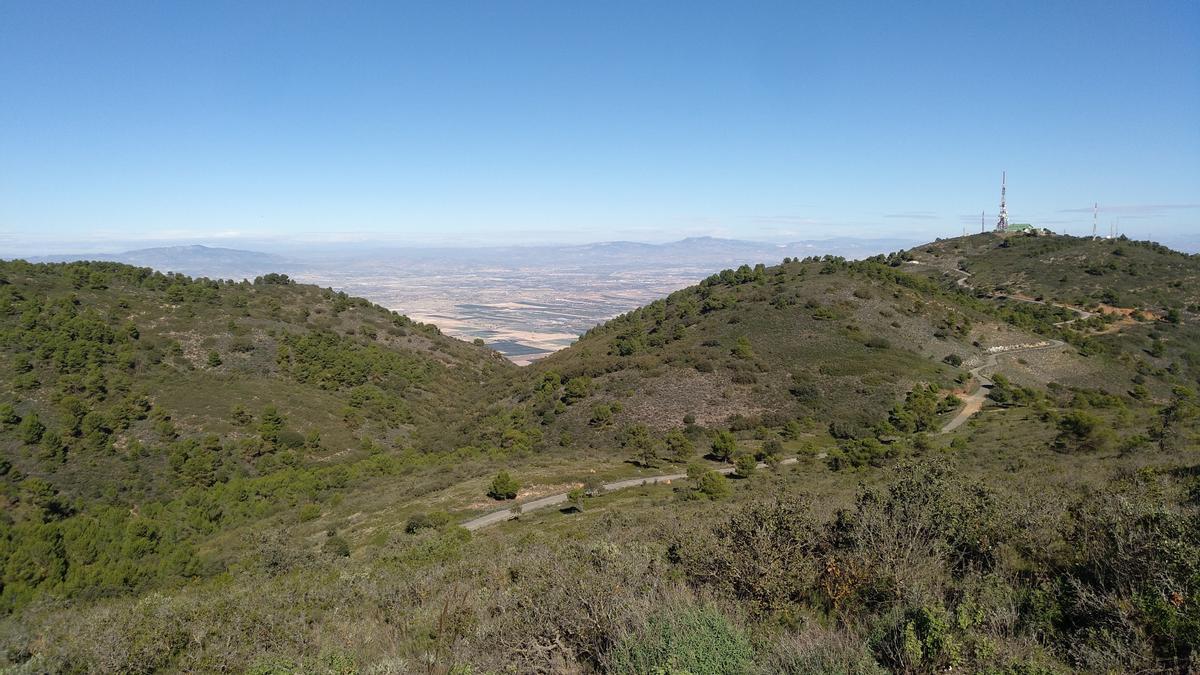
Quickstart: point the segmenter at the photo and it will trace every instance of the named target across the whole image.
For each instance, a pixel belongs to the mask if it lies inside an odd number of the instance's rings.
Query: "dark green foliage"
[[[494,499],[499,500],[515,499],[520,488],[520,484],[506,471],[502,471],[495,476],[491,483],[487,494]]]
[[[1166,497],[1162,480],[1147,471],[1115,483],[1106,492],[1082,499],[1073,507],[1069,530],[1065,534],[1068,556],[1063,566],[1061,582],[1054,590],[1059,607],[1057,623],[1076,666],[1091,671],[1103,665],[1131,670],[1157,662],[1185,669],[1200,653],[1200,604],[1192,601],[1200,595],[1200,513],[1172,506]],[[1151,646],[1152,654],[1139,653],[1138,642],[1143,640]]]
[[[44,265],[0,261],[0,271],[10,282],[0,288],[0,367],[11,387],[0,409],[0,498],[5,516],[0,522],[0,612],[14,611],[40,599],[60,601],[121,595],[174,586],[223,571],[222,552],[197,555],[211,537],[289,509],[310,513],[319,501],[378,476],[398,474],[401,461],[393,454],[369,457],[356,438],[338,428],[323,428],[332,446],[357,448],[335,461],[318,464],[312,454],[326,453],[316,429],[328,411],[355,402],[371,421],[383,416],[399,425],[415,407],[430,417],[468,405],[482,378],[505,364],[369,303],[272,278],[259,285],[189,278],[109,263]],[[305,337],[312,331],[306,317],[329,317],[334,307],[365,336],[404,326],[420,334],[407,344],[390,346],[389,357],[370,359],[371,343]],[[363,396],[339,387],[363,361],[385,377]],[[358,430],[373,449],[402,437],[381,424]],[[421,372],[442,372],[440,380],[415,393],[407,385],[422,380]],[[319,366],[325,356],[351,364],[329,376]],[[406,431],[406,435],[443,434],[444,424]],[[296,381],[296,375],[331,384],[325,391]],[[259,426],[246,410],[270,406]],[[283,364],[269,360],[282,343],[289,350]],[[391,393],[381,389],[403,379]]]
[[[21,421],[21,417],[16,413],[14,407],[8,403],[0,404],[0,426],[5,428],[15,426]]]
[[[673,429],[665,436],[665,448],[667,457],[672,461],[678,463],[685,463],[692,459],[695,453],[695,445],[689,437],[681,430],[677,429]]]
[[[761,449],[759,459],[769,462],[773,461],[777,461],[782,458],[783,452],[783,446],[778,438],[771,438],[764,443]]]
[[[268,273],[268,274],[256,277],[253,282],[256,285],[287,285],[295,283],[286,274],[272,273]]]
[[[385,349],[374,344],[364,346],[349,338],[327,333],[310,332],[302,335],[287,335],[282,338],[276,359],[283,370],[300,382],[330,389],[348,389],[372,382],[386,392],[401,393],[410,386],[426,381],[433,372],[433,365],[427,360]]]
[[[992,375],[993,385],[990,389],[987,396],[988,399],[999,405],[1011,405],[1017,403],[1021,396],[1021,392],[1013,386],[1004,374],[996,373]]]
[[[915,433],[933,429],[937,421],[940,400],[939,391],[936,386],[919,386],[908,393],[903,404],[896,406],[891,412],[889,420],[898,430],[907,433]]]
[[[744,454],[736,458],[735,465],[735,474],[740,478],[750,478],[757,468],[757,460],[753,454]]]
[[[280,435],[283,431],[285,420],[274,406],[269,406],[263,410],[260,419],[260,423],[258,429],[260,436],[264,442],[271,446],[279,447],[280,443]]]
[[[1153,437],[1158,441],[1160,449],[1165,450],[1174,449],[1189,443],[1185,431],[1190,423],[1200,417],[1200,405],[1195,394],[1190,388],[1176,385],[1173,389],[1169,402],[1158,411],[1158,423],[1151,429]]]
[[[648,428],[641,424],[635,424],[625,429],[621,434],[621,444],[632,456],[633,461],[645,467],[655,466],[660,456],[661,442],[652,436]]]
[[[731,432],[724,430],[720,430],[714,434],[711,443],[711,453],[714,459],[721,461],[729,461],[737,451],[737,440]]]
[[[593,427],[603,427],[611,424],[613,416],[616,411],[614,404],[599,404],[592,408],[592,415],[589,421],[589,425]]]
[[[692,464],[687,467],[687,476],[688,484],[681,494],[683,498],[688,499],[703,498],[711,500],[718,500],[727,497],[731,494],[730,482],[720,473],[698,464]]]
[[[47,429],[40,421],[36,413],[31,412],[23,418],[18,426],[18,432],[21,439],[24,443],[32,445],[38,443]]]
[[[585,376],[581,376],[570,379],[567,383],[562,399],[565,404],[570,405],[589,396],[592,391],[592,384],[591,379]]]
[[[1111,443],[1112,435],[1105,426],[1105,422],[1097,416],[1081,410],[1072,410],[1065,414],[1059,421],[1058,427],[1060,432],[1055,442],[1058,447],[1064,450],[1076,452],[1093,452],[1105,449]]]
[[[742,359],[750,359],[754,357],[754,354],[748,339],[744,336],[738,337],[734,348],[732,351],[733,356]]]
[[[886,445],[877,439],[872,437],[841,439],[836,448],[829,451],[827,461],[829,467],[835,471],[850,468],[860,468],[868,465],[877,467],[882,466],[885,461],[897,457],[896,446]]]

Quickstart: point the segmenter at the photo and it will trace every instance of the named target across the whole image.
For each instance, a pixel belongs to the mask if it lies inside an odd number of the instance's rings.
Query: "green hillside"
[[[1200,313],[1200,256],[1180,253],[1155,243],[1125,239],[1103,240],[1055,235],[999,237],[993,233],[938,241],[905,253],[905,270],[984,300],[995,306],[1030,308],[1029,299],[1044,302],[1043,311],[1057,313],[1059,326],[1042,326],[1039,332],[1066,340],[1087,356],[1104,354],[1106,362],[1134,368],[1140,376],[1193,387],[1200,378],[1200,329],[1195,319]]]
[[[1054,323],[1076,316],[1067,310],[1031,303],[986,301],[959,287],[913,273],[902,255],[857,262],[826,258],[731,270],[591,330],[574,345],[533,365],[526,379],[528,389],[514,398],[547,446],[584,444],[599,449],[619,446],[631,426],[643,425],[659,435],[685,426],[735,430],[749,442],[781,434],[797,423],[816,441],[830,428],[838,438],[896,437],[892,409],[914,389],[932,386],[942,394],[969,386],[965,367],[981,360],[989,349],[1059,338],[1073,344],[1092,339]],[[1127,358],[1099,347],[1084,351],[1069,345],[1002,359],[1001,370],[1020,386],[1094,389],[1120,393],[1132,386],[1137,374],[1169,365],[1165,357]],[[1171,383],[1192,378],[1137,378],[1153,396],[1169,395]],[[951,409],[947,406],[942,414],[918,423],[921,431],[933,430]],[[1186,332],[1173,324],[1156,330]]]
[[[490,352],[440,335],[435,327],[418,324],[359,299],[269,276],[252,284],[198,280],[109,263],[34,265],[15,262],[0,264],[0,418],[0,459],[4,570],[0,606],[14,610],[43,592],[58,597],[89,597],[145,588],[161,581],[208,575],[220,570],[220,563],[197,555],[197,544],[213,533],[301,501],[319,501],[370,474],[395,470],[404,453],[434,451],[442,429],[482,396],[481,384],[514,369]]]
[[[1196,311],[1200,304],[1200,256],[1184,254],[1152,242],[1130,240],[1122,236],[1116,239],[1097,239],[1059,235],[1004,237],[989,233],[938,241],[911,251],[911,260],[946,270],[948,262],[972,275],[971,285],[980,292],[1020,293],[1033,297],[1094,308],[1101,303],[1122,307],[1135,307],[1164,314],[1171,309]]]
[[[987,234],[855,262],[825,257],[731,270],[590,330],[572,347],[525,368],[360,300],[270,275],[252,284],[194,280],[111,264],[0,264],[1,371],[0,664],[13,672],[587,673],[1190,672],[1200,667],[1200,337],[1190,284],[1198,259],[1131,242],[1125,255],[1066,238],[997,238]],[[1057,291],[1039,285],[1112,257],[1146,263],[1144,287],[1107,273]],[[1110,290],[1152,314],[1080,317]],[[469,532],[457,524],[517,504],[513,520]],[[569,499],[548,508],[523,510],[536,498],[569,492]],[[678,473],[689,477],[639,486],[640,479]],[[606,492],[596,486],[619,479],[634,487]],[[1086,258],[1059,263],[1052,248]]]

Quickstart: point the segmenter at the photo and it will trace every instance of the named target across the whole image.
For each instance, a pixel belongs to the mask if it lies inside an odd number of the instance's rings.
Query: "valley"
[[[567,346],[589,328],[694,283],[719,269],[796,255],[839,255],[860,258],[911,243],[903,240],[838,238],[777,244],[705,237],[696,237],[663,244],[612,242],[592,244],[437,248],[433,247],[359,246],[293,249],[281,254],[203,246],[183,246],[133,250],[122,253],[37,256],[31,262],[114,261],[202,278],[243,280],[273,273],[286,273],[296,280],[362,297],[421,322],[434,324],[451,336],[468,341],[480,339],[518,365],[524,365]]]
[[[979,234],[852,261],[835,255],[785,257],[782,263],[739,265],[585,328],[588,307],[635,297],[613,292],[579,300],[576,308],[481,290],[502,286],[531,297],[565,281],[521,278],[507,267],[479,266],[479,287],[457,292],[463,310],[498,327],[494,337],[529,346],[531,332],[501,337],[507,311],[522,314],[514,323],[582,333],[574,342],[522,367],[488,347],[347,293],[265,273],[253,283],[191,278],[113,263],[0,263],[0,642],[5,666],[15,671],[640,672],[661,622],[701,617],[718,654],[733,672],[802,671],[833,662],[849,672],[1013,668],[1038,663],[1044,671],[1142,668],[1184,672],[1195,661],[1195,560],[1200,559],[1196,463],[1200,462],[1200,261],[1147,242]],[[1096,638],[1097,617],[1119,617],[1120,649]],[[396,291],[417,302],[420,269]]]
[[[1084,3],[47,2],[0,0],[0,522],[0,675],[1200,675],[1200,5],[1196,0]]]

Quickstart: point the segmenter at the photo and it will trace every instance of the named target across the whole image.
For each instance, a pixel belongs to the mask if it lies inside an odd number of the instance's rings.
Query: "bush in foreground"
[[[637,631],[622,637],[614,648],[609,671],[615,673],[743,673],[749,671],[753,652],[747,635],[733,624],[712,604],[702,606],[663,611],[653,616]]]

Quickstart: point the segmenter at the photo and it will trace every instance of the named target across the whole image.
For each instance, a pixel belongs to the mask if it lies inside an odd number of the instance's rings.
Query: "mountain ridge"
[[[1079,612],[1073,582],[1116,609],[1153,595],[1159,578],[1192,597],[1189,530],[1200,411],[1190,390],[1200,379],[1200,338],[1192,279],[1200,260],[1148,244],[976,235],[854,261],[828,254],[732,268],[595,327],[567,349],[524,368],[362,299],[270,274],[253,283],[192,279],[114,263],[0,264],[0,610],[0,662],[43,671],[114,670],[319,669],[324,659],[362,669],[419,658],[474,664],[484,670],[552,671],[561,659],[605,672],[628,636],[652,634],[651,617],[706,607],[708,625],[776,626],[754,650],[762,662],[800,664],[788,645],[807,629],[780,622],[784,616],[855,617],[828,629],[861,661],[930,673],[959,658],[977,668],[1029,662],[1087,668],[1106,657],[1143,668],[1175,662],[1151,644],[1188,645],[1192,605],[1181,603],[1177,623],[1157,624],[1158,608],[1125,616],[1141,652],[1084,651],[1093,622],[1040,624],[1036,607],[1015,610],[1037,627],[991,629],[986,622],[946,622],[953,641],[1004,646],[955,656],[925,638],[917,619],[1012,609],[987,593],[1040,598],[1055,613]],[[1169,518],[1148,546],[1119,545],[1123,551],[1184,551],[1130,594],[1084,574],[1077,533],[1120,521],[1118,532],[1144,532],[1127,518]],[[493,511],[511,493],[520,505],[567,493],[562,509],[542,509],[470,535],[453,525]],[[637,608],[618,625],[578,631],[591,617],[576,601]],[[884,634],[924,640],[919,662],[870,641],[858,623]],[[776,568],[739,552],[789,552],[789,590],[778,591]],[[1103,310],[1113,294],[1137,301],[1138,318]],[[969,395],[983,407],[943,434]],[[520,648],[543,634],[566,636],[543,652]],[[1159,565],[1156,554],[1135,554],[1121,565]],[[753,537],[751,547],[722,544],[730,531]],[[715,565],[747,565],[748,575],[714,573]],[[924,554],[884,560],[916,541]],[[595,485],[635,485],[647,483],[605,496]],[[378,642],[341,641],[367,632]]]

